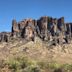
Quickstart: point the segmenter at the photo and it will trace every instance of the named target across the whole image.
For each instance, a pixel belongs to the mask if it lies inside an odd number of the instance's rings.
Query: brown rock
[[[12,36],[15,37],[19,36],[19,27],[15,19],[14,21],[13,19],[12,24]]]
[[[47,39],[47,34],[48,22],[48,17],[46,16],[42,17],[38,20],[38,25],[40,33],[40,37],[44,40],[45,39]]]

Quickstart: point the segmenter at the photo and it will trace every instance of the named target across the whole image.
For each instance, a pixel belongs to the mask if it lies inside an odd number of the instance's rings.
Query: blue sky
[[[39,19],[39,17],[44,16],[50,16],[58,18],[62,16],[66,17],[65,18],[65,22],[72,22],[72,0],[0,0],[0,32],[5,31],[11,31],[12,19],[16,19],[17,21],[17,22],[23,19],[28,18]]]

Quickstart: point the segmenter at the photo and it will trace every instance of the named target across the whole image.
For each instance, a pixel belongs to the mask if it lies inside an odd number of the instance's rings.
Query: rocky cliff
[[[65,23],[64,21],[64,17],[58,18],[60,19],[44,16],[37,20],[29,19],[25,19],[19,22],[15,21],[17,20],[12,20],[12,25],[11,32],[1,32],[0,35],[0,72],[72,72],[72,23]]]
[[[64,18],[64,17],[59,18],[59,19],[46,16],[44,16],[42,17],[41,18],[37,20],[31,19],[25,19],[21,21],[17,22],[16,20],[12,20],[12,24],[11,33],[3,33],[5,32],[1,33],[0,34],[0,42],[4,41],[7,42],[11,40],[13,38],[21,38],[26,40],[30,40],[34,41],[34,39],[37,35],[39,37],[44,41],[52,41],[55,46],[58,42],[58,44],[69,43],[70,39],[71,41],[72,33],[72,23],[65,23]]]

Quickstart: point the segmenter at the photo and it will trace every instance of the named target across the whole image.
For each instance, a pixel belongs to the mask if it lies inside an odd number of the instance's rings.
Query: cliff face
[[[3,34],[5,33],[0,33],[0,41],[2,41],[2,39],[7,42],[7,40],[8,42],[11,37],[16,38],[23,38],[27,40],[33,40],[34,41],[35,36],[37,36],[41,38],[42,40],[47,41],[51,41],[51,40],[55,43],[53,44],[59,43],[63,43],[63,39],[64,41],[64,42],[68,43],[68,41],[71,37],[72,31],[72,24],[70,23],[65,23],[64,21],[64,17],[59,18],[59,19],[46,16],[42,17],[41,18],[37,20],[29,19],[25,19],[19,22],[16,22],[16,20],[12,20],[12,25],[11,34],[6,34],[8,33]],[[5,35],[5,39],[4,37]],[[9,36],[9,40],[8,38]]]
[[[10,33],[6,32],[4,32],[0,33],[0,72],[14,72],[12,71],[21,72],[30,72],[28,71],[33,72],[71,72],[72,70],[72,40],[71,42],[72,36],[72,23],[65,23],[64,21],[64,17],[62,17],[58,19],[50,17],[44,16],[46,17],[41,17],[41,18],[37,20],[29,19],[25,19],[19,22],[16,22],[16,20],[13,20],[12,23],[12,28]],[[67,65],[65,67],[65,64],[69,64]],[[69,66],[69,67],[67,70],[67,66]],[[60,68],[62,70],[57,70]],[[70,44],[65,44],[65,43],[69,43]],[[34,69],[38,69],[38,70],[34,70]],[[39,69],[41,71],[38,71]],[[24,61],[23,59],[24,57]],[[54,66],[53,64],[54,62]],[[52,67],[49,67],[50,66]]]

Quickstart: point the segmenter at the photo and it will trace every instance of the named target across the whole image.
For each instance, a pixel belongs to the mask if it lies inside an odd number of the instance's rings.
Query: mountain
[[[72,37],[71,38],[72,30],[71,32],[72,27],[71,23],[65,23],[64,21],[64,17],[62,17],[58,19],[46,16],[44,16],[37,20],[29,19],[25,19],[19,22],[16,22],[16,20],[13,20],[12,23],[12,27],[11,32],[1,32],[0,35],[0,72],[72,72],[72,39],[71,41]]]

